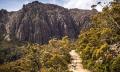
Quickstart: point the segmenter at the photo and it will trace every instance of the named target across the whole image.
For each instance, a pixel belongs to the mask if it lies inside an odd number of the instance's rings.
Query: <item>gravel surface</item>
[[[75,72],[91,72],[88,70],[83,68],[83,65],[81,63],[82,61],[78,53],[76,52],[74,51],[76,50],[72,50],[69,54],[70,54],[72,59],[71,64],[68,65],[70,71]]]

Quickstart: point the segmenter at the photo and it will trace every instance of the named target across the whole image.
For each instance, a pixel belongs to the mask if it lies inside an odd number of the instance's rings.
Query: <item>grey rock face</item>
[[[41,43],[41,44],[45,43],[52,38],[62,38],[63,36],[67,36],[71,38],[72,39],[76,38],[80,31],[81,30],[88,27],[90,24],[90,16],[95,13],[94,12],[89,10],[81,10],[75,9],[69,10],[65,8],[56,5],[50,4],[44,4],[36,1],[31,3],[24,5],[22,9],[18,11],[14,12],[9,12],[2,10],[0,12],[0,27],[2,26],[3,29],[0,29],[0,31],[4,31],[2,30],[4,29],[6,35],[9,35],[10,39],[13,39],[21,41],[28,41],[37,43]]]

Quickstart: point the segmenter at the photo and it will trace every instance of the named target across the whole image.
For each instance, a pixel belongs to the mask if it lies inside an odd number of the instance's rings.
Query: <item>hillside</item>
[[[93,72],[120,72],[120,46],[119,48],[120,44],[120,3],[116,1],[117,2],[111,2],[110,6],[108,7],[106,7],[102,10],[104,11],[97,14],[92,17],[92,21],[93,25],[92,26],[89,30],[82,32],[81,33],[77,41],[76,42],[76,48],[81,57],[83,61],[82,64],[83,62],[84,67],[89,69]]]
[[[0,12],[0,17],[1,15],[0,22],[0,26],[2,27],[1,32],[3,32],[2,35],[4,32],[4,39],[8,40],[12,40],[25,41],[37,43],[43,44],[49,41],[50,39],[55,38],[61,39],[62,37],[67,36],[72,39],[77,38],[77,37],[79,34],[80,30],[87,28],[91,24],[90,20],[90,16],[96,13],[98,11],[86,10],[72,9],[70,10],[56,5],[50,4],[44,4],[37,1],[30,3],[26,5],[24,5],[22,9],[18,11],[12,12],[7,12],[6,10],[2,9]]]
[[[118,0],[114,0],[114,2],[110,2],[109,5],[105,6],[102,11],[103,12],[98,12],[94,9],[92,10],[70,9],[63,8],[63,7],[51,4],[44,4],[37,1],[23,5],[23,8],[18,11],[10,12],[9,12],[5,10],[4,9],[0,10],[0,72],[72,72],[106,72],[120,72],[120,3]],[[98,4],[93,6],[101,5],[101,1]]]

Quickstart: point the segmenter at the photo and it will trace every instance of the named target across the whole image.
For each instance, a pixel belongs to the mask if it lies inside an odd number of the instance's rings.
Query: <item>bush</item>
[[[111,67],[111,72],[120,72],[120,56],[119,56],[116,58],[115,59],[112,64]]]

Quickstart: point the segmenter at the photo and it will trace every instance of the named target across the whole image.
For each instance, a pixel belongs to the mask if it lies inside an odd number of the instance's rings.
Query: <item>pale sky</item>
[[[85,9],[89,9],[90,10],[91,9],[91,5],[95,4],[100,1],[102,2],[102,5],[104,5],[104,3],[107,3],[113,0],[36,0],[43,3],[47,3],[56,4],[64,7],[67,8],[71,9],[72,8]],[[35,0],[0,0],[0,9],[7,9],[9,11],[16,11],[22,8],[23,4],[26,4],[33,1],[37,1]],[[101,6],[97,6],[96,8],[99,12],[100,10],[101,12],[102,8]]]

